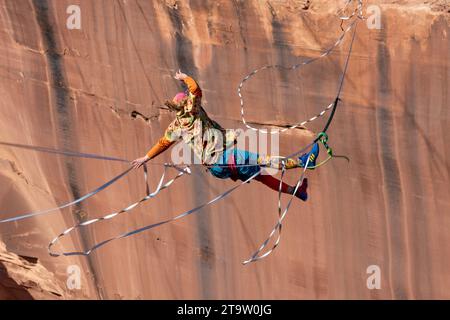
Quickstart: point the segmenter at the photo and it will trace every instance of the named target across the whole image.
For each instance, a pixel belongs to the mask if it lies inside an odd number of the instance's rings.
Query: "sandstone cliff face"
[[[140,198],[145,191],[140,172],[135,172],[106,191],[74,208],[21,222],[0,225],[0,236],[12,253],[35,257],[62,283],[67,279],[67,266],[76,265],[82,269],[82,289],[64,293],[76,298],[138,299],[143,298],[290,298],[356,298],[361,299],[450,298],[449,246],[450,240],[450,147],[445,131],[450,127],[449,96],[449,6],[447,1],[373,1],[382,11],[382,29],[370,30],[360,22],[340,107],[329,132],[334,152],[351,157],[350,165],[339,159],[310,174],[310,200],[306,203],[294,202],[287,218],[280,247],[267,260],[244,267],[240,264],[265,238],[276,220],[276,194],[253,181],[225,200],[202,210],[198,215],[108,245],[88,257],[48,257],[46,245],[60,231],[78,221],[115,211]],[[317,55],[341,34],[336,12],[342,1],[210,1],[90,1],[0,0],[0,140],[103,154],[132,159],[142,155],[162,133],[173,116],[157,107],[181,88],[171,76],[180,68],[196,77],[204,90],[204,105],[211,116],[228,128],[242,127],[236,88],[244,74],[267,63],[289,65]],[[51,207],[84,194],[125,169],[125,165],[97,160],[81,160],[0,147],[0,218]],[[293,73],[263,72],[245,87],[248,121],[278,125],[301,121],[315,114],[334,99],[349,43],[349,38],[332,55]],[[203,202],[234,185],[232,181],[218,181],[197,167],[192,177],[178,181],[156,199],[119,218],[86,229],[63,241],[59,249],[83,248],[108,237],[172,216]],[[325,122],[321,119],[304,130],[295,130],[281,136],[281,154],[288,154],[304,146]],[[81,6],[82,30],[66,29],[66,8],[73,3]],[[381,270],[381,290],[367,290],[367,266],[378,265]],[[162,169],[157,166],[150,168],[154,187]],[[8,297],[27,298],[26,291],[16,295],[7,290]],[[289,173],[289,182],[295,181],[296,173]],[[170,159],[167,153],[158,162]]]
[[[0,241],[0,300],[11,299],[59,299],[64,298],[64,292],[61,288],[57,280],[52,273],[48,272],[39,262],[37,258],[29,257],[20,257],[15,254],[7,252],[6,246]]]

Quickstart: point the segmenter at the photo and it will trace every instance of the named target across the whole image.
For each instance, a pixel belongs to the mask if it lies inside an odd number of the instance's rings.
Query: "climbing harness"
[[[288,156],[281,158],[281,176],[278,194],[278,220],[268,236],[257,250],[242,264],[246,264],[263,259],[272,253],[280,243],[282,223],[288,212],[294,197],[299,188],[303,184],[308,168],[312,169],[322,166],[334,157],[340,157],[348,159],[344,156],[334,155],[332,149],[328,144],[328,138],[327,131],[334,117],[339,101],[355,38],[358,19],[364,19],[362,12],[362,0],[358,0],[357,8],[348,16],[341,16],[341,27],[344,20],[350,20],[357,16],[342,33],[336,42],[319,56],[289,67],[278,65],[267,65],[252,71],[240,82],[237,92],[240,99],[242,121],[247,128],[260,132],[274,134],[264,129],[255,128],[249,125],[244,116],[244,101],[242,90],[246,82],[259,72],[266,69],[275,68],[287,70],[293,70],[327,56],[338,46],[342,43],[346,33],[353,29],[353,35],[337,93],[336,99],[318,114],[305,121],[292,125],[279,131],[282,132],[302,126],[323,116],[331,109],[331,113],[323,129],[312,142],[303,148]],[[181,177],[192,172],[189,165],[182,166],[169,163],[165,163],[163,172],[155,190],[151,193],[148,183],[148,173],[147,166],[143,165],[146,188],[146,195],[138,201],[133,203],[122,209],[104,216],[79,223],[63,231],[48,244],[48,251],[51,256],[89,255],[97,249],[112,241],[128,237],[174,221],[195,213],[201,209],[222,199],[246,183],[251,181],[262,172],[259,171],[246,180],[222,193],[210,200],[194,208],[177,215],[172,218],[139,228],[102,241],[83,251],[58,252],[53,250],[53,246],[64,237],[76,229],[114,218],[124,213],[128,213],[139,205],[157,196],[161,190],[166,189]],[[310,156],[307,160],[293,192],[284,209],[282,209],[281,198],[281,188],[286,170],[286,159],[300,154],[308,150],[317,142],[321,143],[327,151],[328,158],[313,167],[309,167]],[[133,169],[130,167],[107,182],[77,199],[60,205],[54,208],[22,214],[17,216],[0,220],[0,224],[10,222],[17,221],[50,213],[75,205],[101,192],[129,173]],[[114,157],[109,157],[93,154],[54,149],[45,147],[19,144],[4,142],[0,142],[0,145],[67,156],[129,163],[130,161]],[[168,168],[173,168],[178,172],[175,177],[165,182],[166,173]],[[270,241],[277,234],[277,238],[271,248],[263,253]],[[342,12],[354,1],[348,0]],[[159,165],[154,162],[150,165]],[[236,164],[236,167],[245,165]]]

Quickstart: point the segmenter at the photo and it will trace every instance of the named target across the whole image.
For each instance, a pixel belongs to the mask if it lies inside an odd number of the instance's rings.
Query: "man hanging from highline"
[[[138,168],[148,161],[154,158],[166,150],[175,143],[181,139],[190,146],[194,153],[208,169],[211,174],[218,178],[223,179],[231,178],[235,181],[239,180],[244,181],[261,171],[261,167],[269,167],[281,169],[282,164],[278,161],[279,157],[273,157],[261,155],[245,150],[236,149],[236,137],[230,137],[231,131],[223,129],[218,123],[210,119],[201,105],[202,92],[196,81],[179,70],[175,75],[176,79],[184,82],[189,90],[176,94],[172,101],[166,101],[165,105],[171,110],[176,112],[176,117],[167,128],[163,137],[149,150],[145,156],[132,161],[133,168]],[[319,144],[315,143],[310,152],[304,154],[296,159],[290,158],[284,159],[286,169],[304,168],[309,156],[308,169],[314,169],[319,152]],[[280,180],[270,175],[258,174],[255,179],[277,192],[280,187]],[[308,199],[307,190],[308,182],[306,177],[294,196],[304,201]],[[296,188],[283,182],[281,186],[281,192],[292,195]],[[214,134],[218,132],[222,135]]]

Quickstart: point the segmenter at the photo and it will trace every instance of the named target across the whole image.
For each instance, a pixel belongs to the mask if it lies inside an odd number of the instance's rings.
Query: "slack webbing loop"
[[[285,67],[280,65],[267,65],[254,70],[244,77],[240,83],[237,92],[240,100],[241,112],[241,118],[244,125],[249,129],[260,132],[268,134],[275,134],[303,126],[308,123],[313,121],[324,115],[326,112],[334,107],[335,103],[331,103],[326,107],[317,115],[309,119],[304,121],[287,127],[279,131],[269,131],[265,129],[256,128],[248,124],[245,118],[244,113],[244,100],[242,92],[245,82],[249,81],[249,80],[259,72],[268,69],[275,68],[289,70],[294,70],[298,68],[312,63],[320,59],[329,55],[335,48],[341,44],[344,39],[346,34],[351,30],[355,28],[358,20],[355,20],[343,31],[341,35],[338,39],[332,46],[327,49],[320,55],[289,67]]]
[[[293,199],[299,187],[304,182],[305,174],[309,164],[310,157],[309,156],[307,162],[299,179],[296,185],[295,190],[282,214],[280,214],[281,210],[281,194],[279,191],[279,219],[267,238],[255,253],[247,260],[242,263],[247,264],[264,258],[271,254],[275,250],[279,243],[281,238],[281,234],[282,222],[286,215]],[[354,25],[353,34],[350,46],[343,71],[341,77],[339,86],[335,100],[332,109],[331,113],[322,131],[322,135],[318,135],[314,140],[314,141],[304,148],[287,157],[292,157],[303,152],[306,149],[312,146],[322,138],[325,137],[325,144],[328,139],[326,132],[331,124],[335,114],[337,106],[339,102],[345,78],[348,68],[350,57],[353,49],[353,45],[356,34],[356,28],[358,20],[355,20]],[[278,236],[272,248],[263,254],[260,254],[264,249],[277,231],[278,229]],[[253,128],[247,125],[243,116],[243,110],[241,113],[244,124],[251,129],[260,131],[259,129]],[[327,162],[334,157],[330,154],[327,160],[316,166],[317,167]],[[283,170],[280,182],[280,188],[283,181]],[[241,99],[241,106],[243,105],[242,98],[239,91],[239,95]],[[281,165],[285,166],[283,160]]]
[[[97,249],[112,241],[131,236],[139,233],[182,218],[198,211],[204,207],[222,199],[241,186],[255,178],[261,172],[258,172],[245,181],[210,200],[173,218],[146,226],[117,236],[103,241],[94,245],[89,249],[84,251],[62,252],[56,252],[52,250],[53,246],[57,244],[60,239],[78,228],[94,224],[100,221],[112,219],[122,213],[129,212],[140,204],[155,197],[160,191],[169,187],[178,178],[187,173],[191,173],[189,167],[181,168],[174,164],[164,164],[165,170],[155,191],[152,193],[147,192],[145,197],[121,210],[107,215],[80,223],[65,230],[52,240],[47,247],[50,255],[56,257],[60,256],[83,255],[88,255]],[[134,168],[130,167],[120,174],[94,190],[79,198],[61,205],[57,207],[39,211],[32,212],[1,220],[0,223],[13,222],[49,213],[55,211],[60,210],[81,202],[89,198],[102,191],[129,173]],[[64,150],[59,150],[50,148],[0,142],[2,145],[55,154],[59,154],[71,157],[79,157],[115,161],[128,162],[127,160],[111,157],[107,157],[91,154],[82,153]],[[178,176],[163,184],[166,168],[173,168],[179,171]],[[146,185],[148,191],[148,172],[146,166],[143,166]]]
[[[283,181],[284,173],[286,169],[284,160],[282,163],[282,175],[280,181],[278,196],[278,220],[269,235],[264,241],[261,245],[254,253],[250,258],[243,262],[244,265],[253,262],[263,259],[268,256],[276,249],[279,244],[281,239],[281,235],[282,223],[288,212],[292,202],[299,188],[303,184],[305,177],[306,171],[308,167],[310,161],[310,157],[308,157],[307,161],[300,177],[295,186],[293,193],[290,198],[284,210],[282,210],[281,205],[281,189]],[[276,240],[273,245],[268,251],[261,255],[261,253],[278,230],[278,235]]]
[[[259,171],[252,176],[246,180],[208,201],[192,209],[186,211],[172,218],[148,225],[134,230],[129,232],[123,233],[119,235],[100,242],[91,247],[89,250],[78,252],[70,252],[56,253],[51,251],[51,247],[57,242],[59,238],[69,233],[74,229],[85,225],[80,224],[66,230],[53,240],[49,245],[49,251],[52,256],[58,256],[62,255],[66,256],[77,255],[90,255],[94,251],[110,242],[121,239],[155,228],[172,222],[183,218],[196,212],[203,208],[216,202],[224,198],[238,188],[242,186],[253,179],[261,173]],[[114,213],[99,219],[92,219],[96,221],[90,222],[93,223],[102,220],[111,219],[110,215],[116,216],[121,213],[126,212],[124,208],[121,212]],[[131,206],[136,207],[138,204],[133,204],[126,208],[132,209]],[[147,197],[150,199],[151,197]]]
[[[78,255],[89,255],[93,251],[102,246],[108,242],[122,238],[124,236],[117,236],[107,240],[94,245],[89,249],[85,251],[73,252],[61,252],[61,253],[52,251],[52,247],[62,238],[70,233],[74,230],[83,227],[94,224],[100,221],[109,220],[121,214],[126,213],[137,207],[138,205],[151,199],[158,195],[160,191],[165,189],[169,187],[175,181],[186,173],[190,174],[190,170],[189,167],[186,167],[180,170],[180,171],[175,177],[168,181],[169,182],[164,183],[166,172],[168,166],[164,166],[164,171],[157,186],[155,191],[151,193],[149,191],[147,195],[138,201],[116,212],[111,213],[99,218],[90,219],[90,220],[82,222],[69,228],[65,230],[56,237],[49,243],[48,247],[48,251],[51,256],[56,257],[63,255],[65,256]]]

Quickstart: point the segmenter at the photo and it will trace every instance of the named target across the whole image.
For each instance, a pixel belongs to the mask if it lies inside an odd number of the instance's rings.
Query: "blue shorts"
[[[218,178],[223,179],[231,178],[235,181],[238,180],[245,181],[257,173],[261,170],[260,166],[257,163],[258,155],[254,153],[245,150],[241,150],[234,148],[229,148],[223,152],[223,156],[217,162],[217,163],[208,168],[212,175]]]

